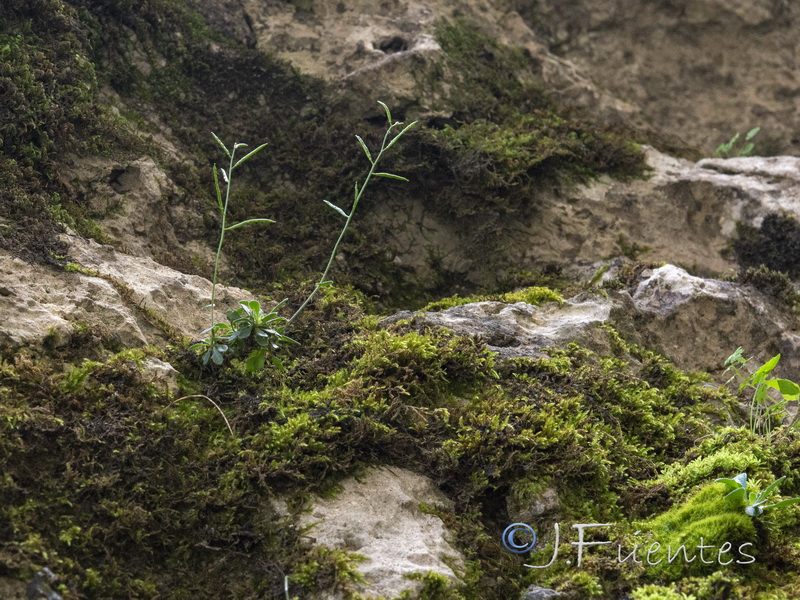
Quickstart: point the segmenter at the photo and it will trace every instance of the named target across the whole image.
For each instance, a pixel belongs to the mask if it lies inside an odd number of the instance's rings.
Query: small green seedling
[[[755,144],[751,141],[760,131],[762,127],[755,127],[746,133],[745,138],[745,142],[737,152],[733,149],[740,137],[740,133],[737,132],[729,141],[718,146],[715,152],[715,156],[725,157],[724,158],[749,156],[755,148]]]
[[[779,353],[746,378],[743,373],[743,368],[750,360],[743,357],[743,350],[740,346],[724,363],[726,369],[724,373],[730,371],[734,373],[726,384],[738,377],[743,380],[738,389],[739,393],[751,387],[754,391],[750,406],[749,417],[750,431],[756,434],[760,433],[769,438],[771,434],[773,418],[780,422],[789,414],[786,408],[788,402],[800,400],[800,386],[794,382],[786,379],[768,377],[777,365],[781,357]],[[773,389],[781,393],[781,401],[769,402],[768,389]],[[796,417],[788,427],[792,428],[798,422]]]
[[[779,508],[800,502],[800,498],[795,498],[785,499],[769,505],[765,505],[769,496],[786,477],[784,476],[776,480],[764,490],[758,493],[754,492],[747,493],[747,473],[742,473],[731,479],[725,478],[716,479],[715,482],[722,483],[726,486],[726,493],[725,497],[734,500],[741,500],[745,505],[745,513],[752,517],[759,516],[763,514],[765,510],[773,508]]]
[[[215,307],[218,270],[225,233],[246,225],[256,223],[274,223],[271,219],[259,218],[249,219],[230,226],[226,225],[233,170],[267,145],[263,144],[235,162],[236,149],[247,145],[236,143],[230,151],[216,135],[212,135],[230,159],[229,171],[219,170],[226,185],[224,202],[216,164],[213,171],[218,206],[222,216],[221,229],[212,282],[211,326],[201,333],[208,336],[189,347],[200,352],[203,363],[223,364],[225,354],[239,355],[249,352],[245,365],[245,372],[254,373],[263,369],[268,354],[279,348],[280,343],[298,343],[284,334],[285,329],[306,307],[320,288],[332,285],[328,277],[337,252],[365,190],[373,177],[409,181],[404,177],[390,173],[377,171],[378,164],[386,152],[408,131],[415,126],[415,121],[396,132],[404,123],[393,122],[391,112],[386,104],[379,101],[386,114],[389,125],[386,131],[380,148],[374,158],[369,148],[360,136],[355,136],[371,165],[370,170],[360,187],[356,181],[353,202],[348,212],[327,200],[322,201],[346,220],[333,248],[324,272],[309,295],[289,319],[281,316],[277,312],[288,300],[283,300],[265,314],[258,301],[241,302],[238,309],[226,311],[228,322],[215,322]],[[284,369],[279,360],[273,355],[271,363],[280,369]]]

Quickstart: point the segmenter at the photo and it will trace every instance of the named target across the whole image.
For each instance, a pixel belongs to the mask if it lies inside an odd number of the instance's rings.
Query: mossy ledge
[[[0,536],[4,575],[27,579],[35,568],[47,565],[59,573],[64,598],[240,597],[255,598],[280,591],[287,575],[293,596],[310,597],[338,583],[340,589],[353,590],[355,558],[307,546],[291,514],[278,516],[269,498],[294,498],[295,511],[309,493],[332,489],[340,479],[370,464],[399,464],[428,476],[456,503],[452,512],[439,512],[468,561],[464,585],[453,587],[427,575],[424,579],[429,596],[488,600],[514,597],[536,577],[576,598],[592,588],[610,594],[674,578],[674,574],[640,573],[591,559],[581,575],[562,569],[531,575],[517,558],[502,550],[498,536],[509,519],[502,503],[510,497],[523,505],[548,485],[558,491],[561,520],[576,522],[616,521],[627,531],[627,518],[651,518],[655,528],[672,517],[657,514],[681,503],[692,486],[707,483],[718,471],[701,470],[691,479],[658,475],[721,449],[726,439],[752,445],[761,472],[790,473],[800,459],[798,436],[791,434],[771,447],[734,429],[717,429],[708,419],[732,400],[652,353],[627,345],[610,331],[618,357],[601,357],[575,345],[542,359],[499,362],[477,341],[442,330],[415,331],[401,322],[383,329],[357,305],[358,296],[327,289],[298,325],[296,335],[303,344],[284,355],[285,372],[269,371],[253,379],[234,361],[223,369],[204,367],[182,348],[130,350],[70,365],[57,355],[8,354],[0,364],[0,453],[4,460]],[[787,510],[774,533],[759,530],[758,578],[742,570],[741,590],[780,588],[773,570],[795,564],[791,533],[797,531],[796,513]],[[173,395],[151,383],[145,366],[148,355],[171,361],[181,373],[182,393],[212,396],[224,411],[235,435],[211,404],[199,399],[176,402]],[[798,482],[789,477],[780,490],[787,495],[797,490]],[[702,497],[718,497],[714,487]]]

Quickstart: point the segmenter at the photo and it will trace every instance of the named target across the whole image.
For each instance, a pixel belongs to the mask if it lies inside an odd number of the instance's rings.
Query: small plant
[[[737,151],[733,149],[739,139],[741,134],[737,132],[727,143],[720,144],[715,151],[715,156],[725,157],[724,158],[749,156],[755,148],[755,144],[751,141],[760,131],[762,127],[756,127],[746,133],[744,143]]]
[[[258,301],[241,301],[238,309],[226,311],[228,322],[215,322],[215,306],[218,269],[225,233],[251,223],[274,223],[271,219],[258,218],[250,219],[228,226],[227,216],[233,172],[240,165],[267,145],[263,144],[234,163],[235,151],[247,144],[236,143],[230,151],[217,136],[211,133],[230,159],[229,171],[219,170],[226,185],[224,202],[216,165],[214,167],[214,180],[219,209],[222,216],[221,228],[212,281],[211,326],[201,333],[209,335],[189,348],[202,352],[203,363],[223,364],[225,353],[239,355],[250,351],[244,367],[247,372],[255,373],[264,367],[268,353],[278,348],[281,342],[297,343],[284,334],[285,329],[305,308],[321,288],[333,285],[328,278],[336,254],[366,188],[373,177],[379,177],[407,181],[404,177],[390,173],[377,171],[377,166],[383,156],[417,122],[412,122],[391,137],[392,132],[404,123],[393,122],[391,112],[386,104],[379,101],[385,112],[389,124],[379,151],[374,157],[361,136],[355,135],[371,166],[369,172],[361,185],[355,183],[354,198],[349,213],[327,200],[322,201],[344,218],[345,222],[322,275],[307,298],[289,318],[281,317],[277,312],[288,300],[284,299],[267,312],[263,311]],[[278,368],[283,367],[274,355],[271,362]]]
[[[767,377],[777,365],[781,357],[780,353],[768,361],[748,377],[744,377],[743,368],[750,360],[743,357],[743,350],[741,346],[723,363],[726,368],[725,373],[732,370],[735,374],[726,381],[726,385],[738,377],[743,380],[738,389],[739,393],[750,387],[754,390],[749,412],[749,424],[751,432],[769,437],[772,429],[772,418],[780,421],[789,414],[786,409],[787,402],[799,400],[800,396],[800,386],[790,380]],[[768,389],[778,390],[782,397],[780,401],[769,403]],[[788,427],[792,427],[798,422],[796,417]]]
[[[779,508],[800,502],[800,498],[795,498],[785,499],[769,505],[765,505],[769,496],[785,478],[784,476],[776,480],[761,492],[747,492],[747,473],[742,473],[731,479],[725,478],[716,479],[715,482],[722,483],[726,486],[726,493],[725,497],[735,500],[741,500],[745,505],[745,513],[752,517],[762,515],[765,510],[772,508]]]
[[[272,219],[260,218],[248,219],[232,225],[227,224],[229,202],[234,170],[264,148],[268,144],[263,144],[236,161],[236,153],[239,148],[247,147],[247,144],[235,143],[231,151],[212,131],[214,138],[229,158],[229,167],[227,173],[224,168],[218,170],[216,164],[213,167],[213,175],[218,206],[221,214],[221,223],[219,240],[215,260],[212,280],[211,313],[211,326],[201,333],[209,336],[188,348],[201,351],[204,365],[210,360],[217,365],[222,365],[224,353],[232,349],[232,342],[244,340],[240,330],[241,321],[238,317],[238,311],[228,311],[229,324],[215,322],[216,292],[220,259],[226,232],[232,231],[248,224],[261,223],[274,223]],[[219,180],[220,171],[226,186],[224,200]],[[273,323],[273,330],[280,336],[278,323]],[[252,356],[248,361],[248,365],[258,360]]]

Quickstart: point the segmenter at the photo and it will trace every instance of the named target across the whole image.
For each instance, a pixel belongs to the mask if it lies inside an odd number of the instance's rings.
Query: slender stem
[[[315,285],[313,290],[291,317],[287,320],[286,325],[288,325],[302,312],[315,295],[321,286],[326,280],[341,242],[349,226],[359,202],[372,177],[379,162],[386,148],[387,141],[389,134],[395,126],[401,123],[395,123],[390,125],[386,132],[379,152],[374,160],[361,188],[355,196],[352,206],[345,223],[335,244],[332,251],[324,271],[320,279]]]
[[[215,259],[214,271],[212,281],[211,316],[211,339],[214,339],[216,292],[218,274],[218,270],[224,239],[226,228],[228,203],[230,194],[235,153],[237,148],[238,144],[234,144],[233,148],[230,154],[230,159],[229,168],[225,176],[227,183],[225,199],[222,214],[222,221],[219,241]]]

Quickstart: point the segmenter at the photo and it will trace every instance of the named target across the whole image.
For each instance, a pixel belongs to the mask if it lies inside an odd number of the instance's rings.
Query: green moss
[[[800,262],[797,258],[800,253],[800,225],[794,217],[772,213],[764,217],[760,228],[742,224],[737,227],[738,239],[734,241],[733,246],[737,261],[744,267],[760,268],[763,264],[768,270],[786,273],[790,278],[795,279],[800,275]],[[757,278],[763,280],[763,275]]]
[[[517,292],[512,292],[501,294],[494,294],[464,297],[456,295],[429,303],[420,310],[425,311],[438,311],[445,310],[454,306],[458,306],[475,302],[496,301],[507,303],[523,302],[534,305],[539,305],[545,302],[557,302],[561,305],[564,301],[563,297],[556,291],[545,287],[533,286]]]
[[[290,578],[292,582],[310,590],[327,590],[331,592],[343,594],[344,598],[354,598],[355,584],[365,584],[366,580],[357,570],[357,564],[367,559],[362,555],[341,550],[331,549],[321,546],[317,546],[307,554]]]
[[[0,246],[38,262],[54,262],[53,254],[63,254],[62,247],[54,238],[60,223],[66,223],[86,234],[98,234],[80,213],[82,208],[65,182],[69,180],[69,173],[60,162],[65,154],[105,154],[141,149],[141,145],[124,120],[111,115],[105,103],[98,100],[99,86],[95,65],[90,56],[90,36],[78,10],[59,0],[37,0],[30,2],[11,0],[4,5],[4,17],[0,27],[0,89],[4,89],[4,100],[0,111],[0,216],[10,224],[0,230]]]
[[[672,588],[654,585],[645,585],[633,591],[632,596],[633,600],[698,600],[694,595],[688,595],[676,591]]]
[[[800,482],[793,472],[793,459],[786,460],[797,452],[796,441],[788,441],[784,444],[776,445],[760,436],[754,435],[746,428],[736,428],[722,427],[691,450],[684,459],[669,465],[654,482],[668,485],[676,494],[683,494],[696,487],[720,477],[729,477],[742,472],[747,472],[750,478],[770,478],[787,474],[783,489],[793,492]]]
[[[479,176],[491,188],[512,187],[532,181],[560,176],[572,182],[585,182],[598,173],[610,171],[620,175],[639,175],[642,171],[640,149],[635,144],[621,142],[610,134],[593,131],[590,126],[571,122],[552,113],[525,114],[517,112],[506,116],[500,123],[479,119],[456,127],[446,126],[443,130],[431,132],[432,139],[442,147],[454,169],[468,182]]]
[[[429,332],[425,335],[412,331],[400,334],[385,330],[380,330],[363,338],[356,338],[353,342],[354,347],[363,350],[354,363],[350,376],[361,379],[376,392],[405,397],[407,402],[414,405],[435,406],[448,396],[473,387],[480,382],[492,377],[497,377],[492,356],[471,339],[453,335],[444,330]]]
[[[750,556],[759,556],[758,535],[752,518],[745,514],[741,501],[735,501],[725,496],[725,488],[720,484],[709,484],[702,488],[683,503],[640,526],[652,535],[653,544],[648,547],[655,550],[651,560],[656,565],[649,565],[657,577],[675,581],[687,575],[698,575],[715,571],[720,567],[719,560],[726,562],[731,561],[730,569],[737,569],[739,563],[751,562]],[[712,546],[702,556],[699,547],[700,545]],[[677,557],[670,564],[669,557]],[[686,551],[680,550],[683,545]]]
[[[794,309],[800,302],[800,294],[795,290],[789,277],[783,272],[771,270],[762,264],[759,268],[749,267],[737,276],[735,280],[744,285],[752,285],[764,293],[773,297],[784,303]]]
[[[421,590],[414,596],[420,600],[465,600],[464,596],[460,593],[457,586],[446,577],[440,574],[433,572],[415,573],[407,576],[409,579],[422,582],[423,586]]]

